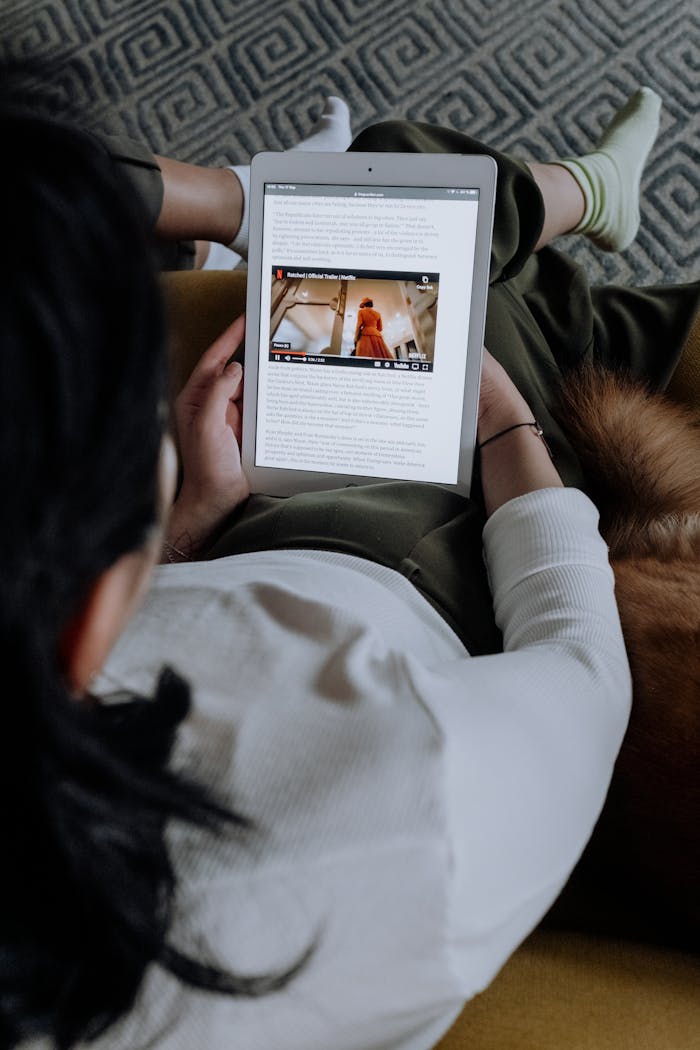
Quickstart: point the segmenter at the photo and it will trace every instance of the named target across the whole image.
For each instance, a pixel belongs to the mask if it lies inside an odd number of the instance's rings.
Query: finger
[[[236,361],[230,361],[223,370],[208,375],[200,376],[199,380],[195,377],[191,377],[187,384],[176,398],[175,405],[175,418],[178,427],[186,427],[192,424],[197,418],[202,423],[202,413],[210,399],[212,386],[217,384],[222,378],[226,379],[223,390],[231,390],[231,400],[240,403],[243,397],[243,369],[240,363]],[[215,396],[215,403],[218,396],[223,399],[223,392]]]
[[[232,392],[230,396],[231,400],[239,401],[242,397],[244,380],[244,370],[239,361],[232,361],[226,367],[221,378],[225,378],[230,381]]]
[[[244,394],[245,378],[245,369],[241,367],[240,383],[233,400],[241,407]],[[236,364],[236,362],[232,362],[231,365]]]
[[[242,385],[243,369],[237,361],[212,381],[205,396],[198,414],[200,423],[203,429],[218,428],[226,424],[229,405],[236,400]]]
[[[241,315],[232,322],[228,327],[203,354],[194,368],[187,385],[191,383],[197,385],[221,373],[229,360],[241,344],[245,331],[245,315]]]
[[[241,376],[241,381],[237,392],[229,402],[227,413],[227,421],[234,433],[239,446],[241,446],[242,440],[242,416],[245,378],[245,371],[243,368]]]
[[[226,421],[233,433],[237,443],[240,449],[242,442],[242,416],[238,402],[230,401],[227,410],[226,417]]]

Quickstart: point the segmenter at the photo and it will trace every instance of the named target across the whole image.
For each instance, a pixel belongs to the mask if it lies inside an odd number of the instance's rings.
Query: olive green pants
[[[372,126],[358,136],[350,149],[369,151],[487,153],[498,162],[498,178],[485,343],[522,391],[542,425],[564,483],[586,489],[586,479],[576,455],[552,413],[560,376],[586,358],[614,368],[622,366],[662,390],[671,376],[700,303],[700,283],[642,289],[615,287],[590,288],[584,270],[552,246],[533,253],[545,217],[542,197],[526,166],[455,131],[397,120]],[[431,485],[402,482],[277,498],[256,494],[236,513],[206,557],[213,558],[250,551],[295,547],[332,549],[385,564],[404,574],[444,616],[473,655],[499,650],[502,641],[495,625],[482,554],[481,536],[484,515],[477,469],[470,501]],[[157,165],[148,166],[148,152],[138,155],[136,166],[140,192],[149,198],[150,215],[157,215],[163,193]],[[113,155],[128,166],[128,145],[111,142]]]

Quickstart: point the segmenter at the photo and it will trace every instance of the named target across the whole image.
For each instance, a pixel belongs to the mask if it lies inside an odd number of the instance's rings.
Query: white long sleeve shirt
[[[174,763],[198,775],[259,825],[251,842],[215,840],[197,831],[170,831],[180,888],[173,941],[198,953],[204,943],[218,964],[244,974],[265,973],[292,965],[317,936],[317,948],[304,969],[284,989],[257,1000],[191,992],[155,968],[148,974],[136,1010],[96,1046],[134,1050],[153,1036],[158,1050],[420,1050],[433,1046],[469,998],[483,989],[556,898],[586,843],[603,803],[629,714],[632,687],[614,596],[613,578],[592,503],[576,489],[548,489],[517,498],[498,509],[485,526],[484,545],[504,654],[472,658],[433,608],[402,575],[369,561],[323,551],[275,551],[161,568],[144,606],[110,657],[102,687],[149,692],[163,663],[178,668],[193,686],[194,710],[181,734]]]

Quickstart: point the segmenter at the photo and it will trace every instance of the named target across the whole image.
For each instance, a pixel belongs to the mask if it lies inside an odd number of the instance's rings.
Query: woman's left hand
[[[175,416],[183,468],[183,483],[172,509],[167,529],[167,542],[189,557],[195,556],[212,538],[225,519],[249,494],[249,486],[241,465],[240,451],[242,422],[243,369],[238,362],[227,363],[242,341],[245,329],[245,316],[240,316],[204,353],[175,402]]]

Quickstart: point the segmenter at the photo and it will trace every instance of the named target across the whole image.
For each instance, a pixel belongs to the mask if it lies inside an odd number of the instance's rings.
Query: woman
[[[381,313],[374,308],[374,301],[370,298],[366,297],[360,302],[354,338],[355,356],[394,360],[394,354],[386,344],[381,333],[383,328]]]
[[[243,334],[239,320],[207,352],[178,400],[177,420],[184,476],[167,525],[175,465],[163,422],[165,377],[163,325],[139,212],[106,154],[82,135],[6,112],[1,125],[13,164],[4,221],[1,455],[6,508],[2,521],[2,643],[7,683],[2,769],[5,853],[0,964],[0,1044],[10,1046],[45,1035],[62,1048],[101,1034],[96,1046],[223,1047],[430,1047],[543,914],[567,878],[597,818],[626,724],[631,686],[606,554],[588,498],[563,484],[531,420],[542,415],[558,361],[520,363],[528,402],[493,358],[486,354],[479,413],[481,497],[469,503],[425,485],[390,485],[281,500],[249,495],[238,453],[240,366],[228,363]],[[530,262],[555,270],[553,256],[531,254],[538,241],[574,224],[563,193],[543,184],[544,203],[528,171],[502,157],[493,270],[503,285],[525,273],[533,317],[541,291]],[[648,311],[649,327],[666,325],[680,342],[692,303],[677,291],[672,325],[670,297]],[[381,142],[433,136],[432,144],[465,149],[455,133],[396,127]],[[164,536],[167,559],[209,559],[163,567],[136,617]],[[507,357],[509,317],[490,321],[493,348]],[[556,458],[575,476],[575,460],[553,427]],[[173,200],[167,172],[159,225]],[[198,232],[185,216],[175,236]],[[490,579],[482,569],[482,529]]]

